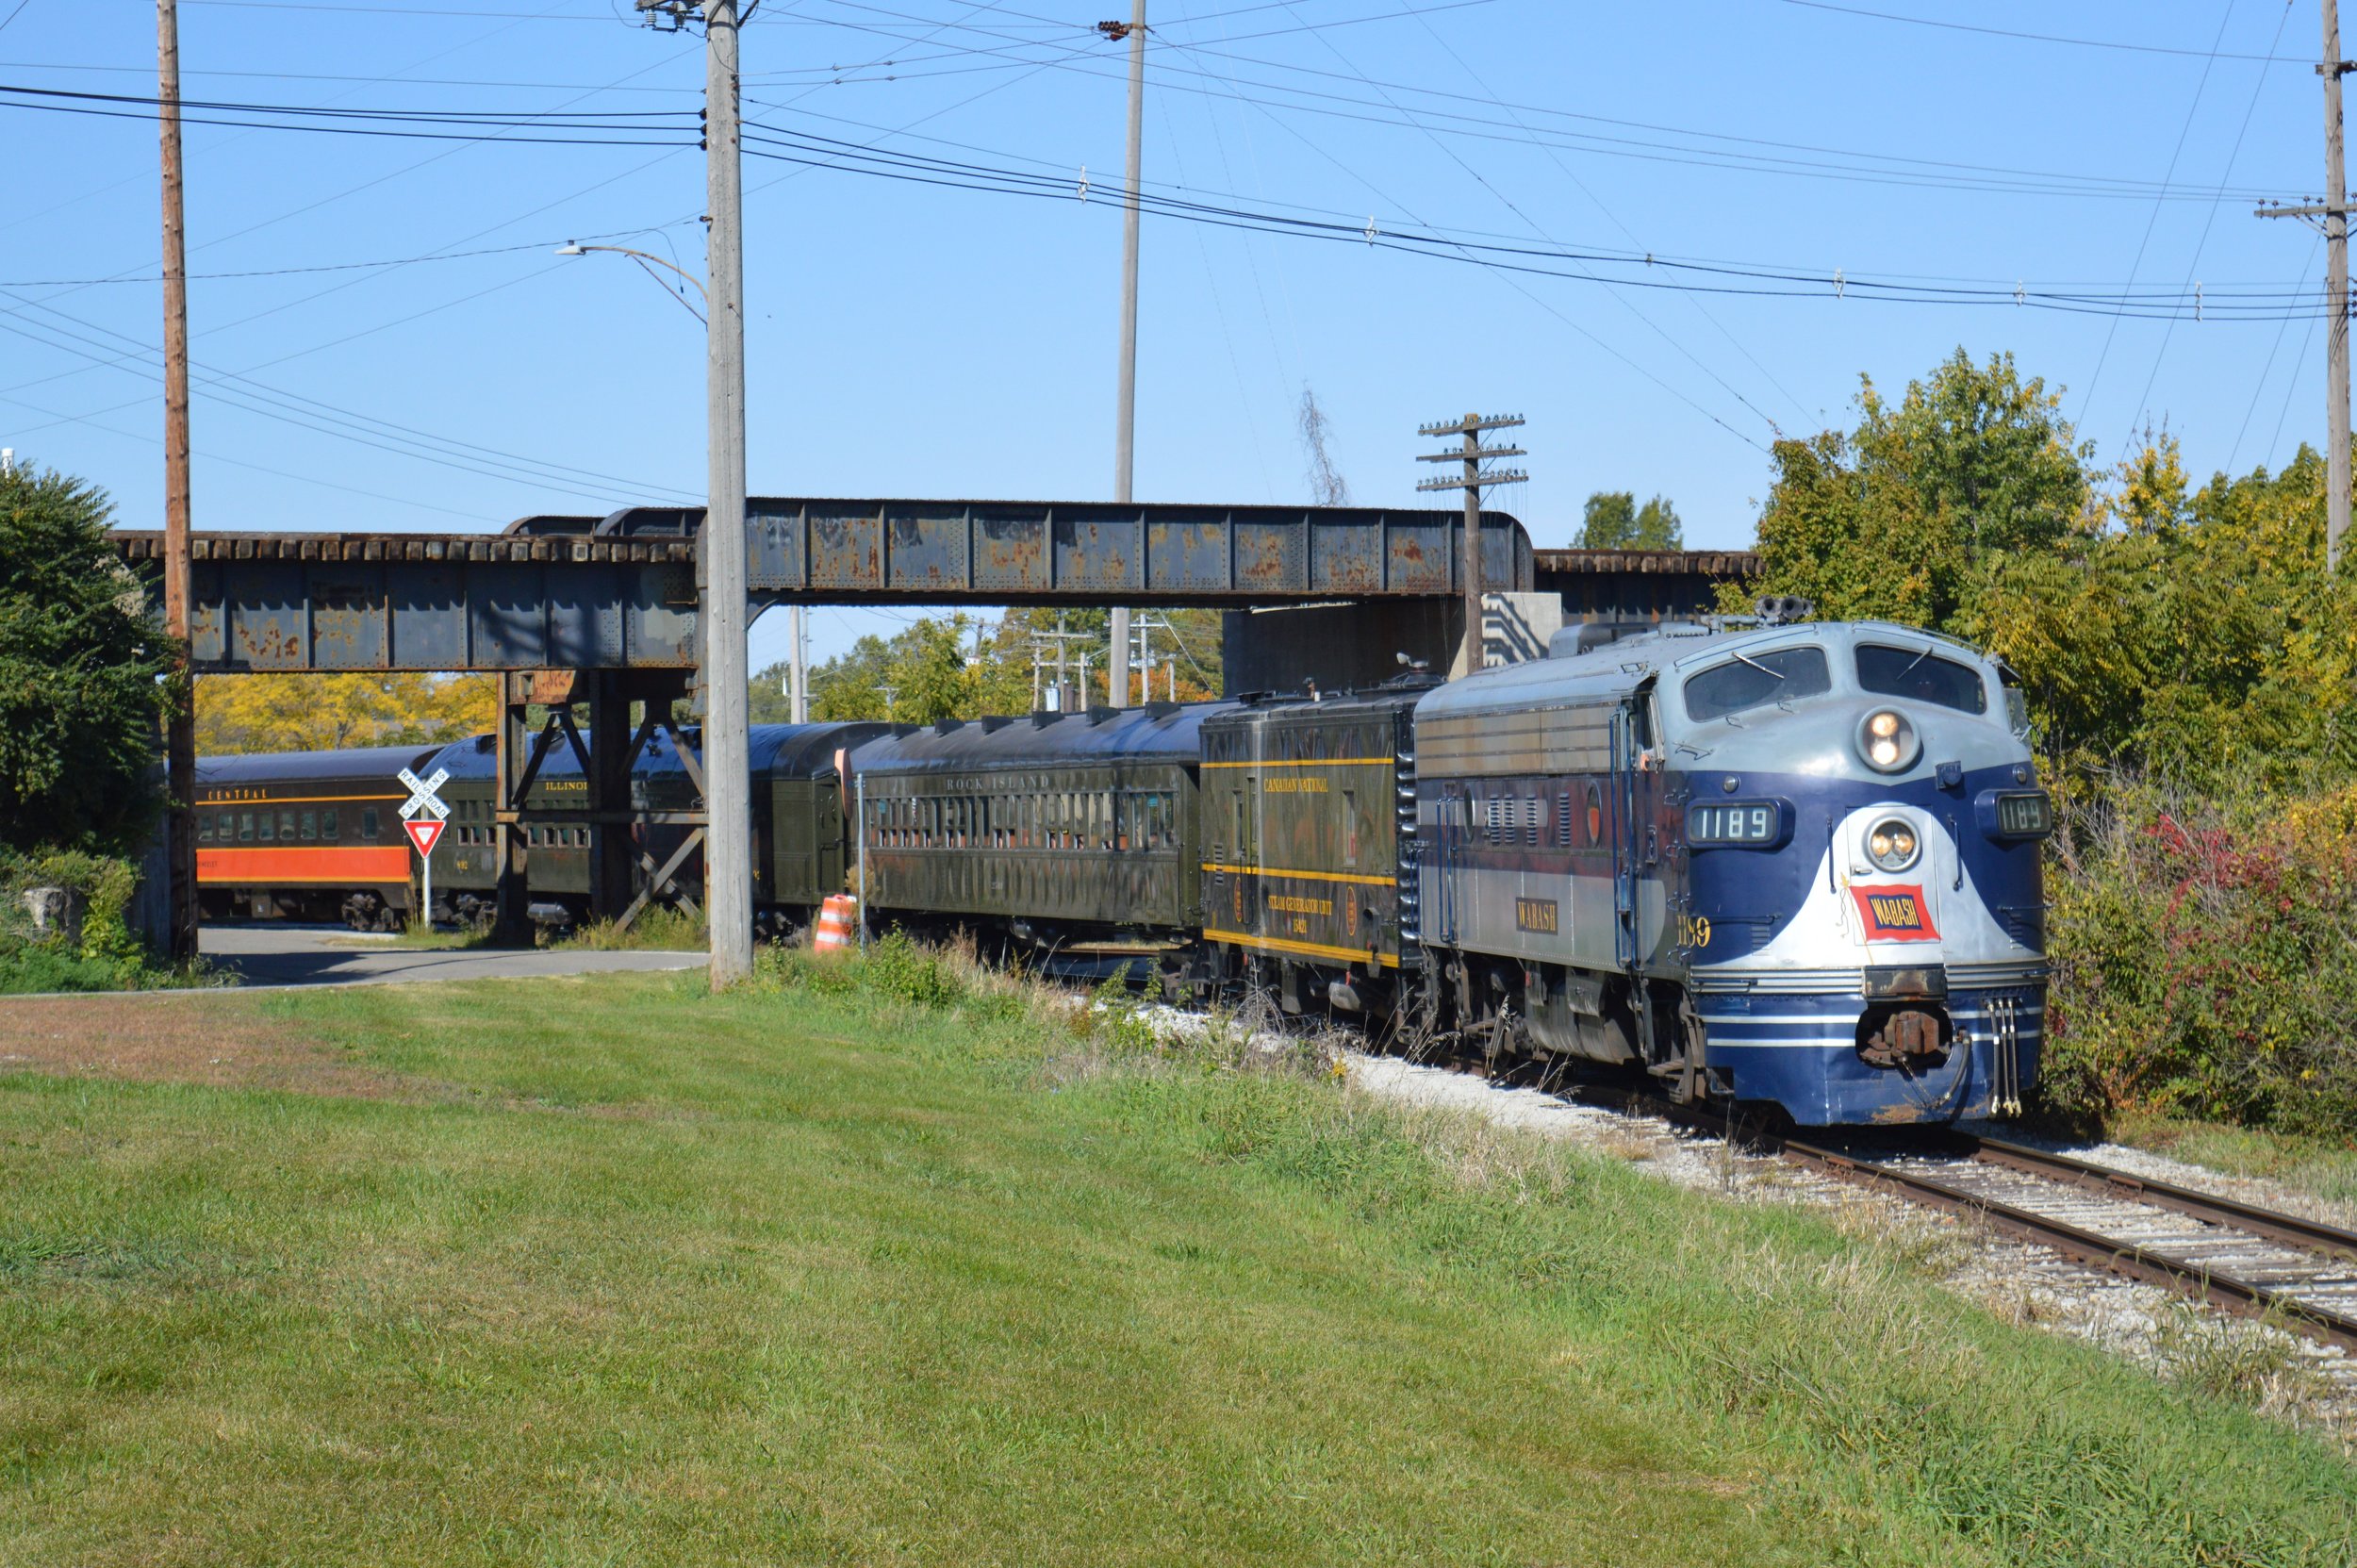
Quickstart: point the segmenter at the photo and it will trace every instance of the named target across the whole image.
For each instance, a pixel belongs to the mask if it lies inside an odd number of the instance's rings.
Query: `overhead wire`
[[[1790,152],[1864,161],[1856,167],[1572,132],[1558,133],[1576,140],[1554,143],[1563,148],[1651,161],[1887,185],[2116,199],[2142,199],[2153,193],[2150,182],[2051,171],[2022,170],[1775,140],[1593,115],[1544,106],[1508,103],[1499,106],[1546,117]],[[996,58],[996,65],[957,69],[1005,69],[1040,62],[1029,50],[1052,47],[1062,53],[1046,62],[1062,69],[1112,80],[1122,79],[1084,52],[1047,41],[1020,39],[985,29],[965,29],[1013,47],[967,45],[947,52]],[[1165,81],[1164,90],[1240,95],[1247,88],[1348,106],[1361,111],[1385,107],[1362,97],[1165,64],[1164,74],[1190,74],[1222,87]],[[1426,110],[1428,116],[1462,123],[1440,128],[1447,133],[1503,142],[1532,144],[1541,134],[1497,120],[1442,110]],[[1171,47],[1272,70],[1341,81],[1357,80],[1341,73],[1176,41]],[[1396,116],[1286,103],[1287,110],[1383,124],[1406,124]],[[1472,104],[1486,100],[1415,84],[1374,79],[1384,90]],[[885,27],[838,21],[836,26],[908,41],[906,35]],[[2173,200],[2217,200],[2208,187],[2166,192]],[[857,8],[887,15],[906,15],[862,3]],[[2236,201],[2264,196],[2253,190],[2229,193]],[[815,68],[819,75],[838,74],[840,68]]]
[[[1765,297],[1818,297],[1984,306],[2004,305],[2160,320],[2193,302],[2188,292],[2169,285],[2136,289],[1912,283],[1847,273],[1636,257],[1593,249],[1470,240],[1426,226],[1411,229],[1304,217],[1250,206],[1236,197],[1218,202],[1192,200],[1146,189],[1140,192],[1140,210],[1164,217],[1444,256],[1460,251],[1479,264],[1502,263],[1527,272],[1591,282],[1604,281],[1591,272],[1538,265],[1542,262],[1633,268],[1638,275],[1611,278],[1620,287]],[[876,149],[750,118],[745,122],[748,156],[940,187],[1063,202],[1077,199],[1073,179],[930,155]],[[2221,287],[2203,297],[2222,319],[2276,319],[2318,308],[2298,289],[2271,285]]]
[[[250,377],[252,372],[333,348],[416,321],[519,285],[556,270],[559,263],[471,291],[455,299],[443,302],[376,325],[347,333],[324,342],[295,350],[248,367],[242,371],[221,373]],[[258,223],[249,224],[227,235],[214,237],[194,247],[199,251],[211,248],[328,205],[449,157],[466,150],[463,144],[448,148],[390,172],[348,187],[326,197],[319,198]],[[223,333],[272,315],[305,305],[386,275],[403,267],[419,264],[433,257],[413,257],[396,259],[363,271],[362,274],[311,293],[277,303],[265,308],[236,319],[213,329],[213,334]],[[500,223],[455,239],[448,250],[466,245],[471,240],[536,216],[641,172],[674,156],[676,152],[666,152],[616,174],[606,176],[523,213],[512,215]],[[663,491],[691,499],[696,493],[661,486],[640,486],[637,481],[618,480],[609,475],[599,475],[565,465],[539,465],[553,470],[556,473],[585,476],[601,485],[619,484],[647,491]],[[533,112],[544,114],[560,114],[582,97],[625,86],[637,77],[661,68],[667,62],[659,60],[632,71],[601,88],[588,89],[567,103],[561,103],[552,110]],[[388,429],[437,441],[446,441],[450,439],[387,421],[377,421]],[[460,44],[427,57],[415,64],[427,64],[468,44]],[[651,231],[639,229],[595,236],[591,238],[624,238]],[[614,490],[593,488],[577,492],[613,496]],[[480,41],[506,28],[494,29],[472,41]],[[43,307],[52,306],[58,295],[53,295],[41,304]],[[526,458],[519,461],[537,464],[539,460]],[[74,416],[56,416],[60,420],[71,420]],[[210,457],[214,454],[206,449],[202,454]],[[25,383],[11,391],[36,383]],[[371,417],[354,415],[355,419],[368,419]],[[125,338],[125,341],[137,343],[139,339]],[[463,448],[472,443],[458,442]],[[78,286],[66,291],[78,291]],[[303,106],[315,108],[323,106]],[[102,367],[107,361],[96,362]],[[53,376],[41,380],[58,379]]]
[[[232,406],[303,428],[489,477],[556,487],[602,499],[626,499],[635,494],[665,491],[686,499],[691,493],[626,477],[532,458],[345,409],[318,398],[279,388],[244,373],[221,371],[192,361],[191,380]],[[14,307],[0,305],[0,328],[64,352],[91,355],[114,352],[103,338],[129,346],[130,352],[105,364],[158,382],[162,374],[162,352],[138,339],[37,301],[22,300]],[[65,327],[30,320],[28,310],[58,319]]]
[[[1783,0],[1787,4],[1806,8],[1899,24],[2015,40],[2134,53],[2202,58],[2224,58],[2273,64],[2315,65],[2312,59],[2273,55],[2220,54],[2195,49],[2121,41],[2085,39],[1900,14],[1833,3],[1829,0]]]
[[[1806,420],[1809,412],[1774,375],[1735,338],[1733,334],[1711,311],[1700,296],[1689,295],[1685,299]],[[1601,213],[1634,244],[1642,245],[1634,231],[1569,167],[1554,148],[1545,148],[1545,154],[1560,173]],[[1426,33],[1474,84],[1493,102],[1499,102],[1498,96],[1441,32],[1420,14],[1416,19]],[[1772,431],[1778,429],[1775,421],[1706,367],[1703,368],[1769,424]],[[1508,206],[1523,217],[1526,224],[1552,243],[1557,242],[1508,201]],[[1682,354],[1700,367],[1702,362],[1682,344],[1676,344]],[[1505,201],[1503,193],[1497,192],[1487,177],[1476,173],[1475,176]],[[1640,316],[1668,340],[1668,333],[1639,312]],[[1617,289],[1613,297],[1626,307],[1635,308]],[[1508,110],[1508,116],[1520,122],[1519,116]],[[1460,166],[1472,171],[1459,159]]]
[[[2123,439],[2123,454],[2134,442],[2135,418],[2150,419],[2150,399],[2182,316],[2173,316],[2166,326],[2147,379],[2132,411],[2129,433]],[[2231,177],[2267,79],[2260,73],[2220,175],[2221,190]],[[2184,288],[2194,289],[2200,260],[2214,226],[2217,208],[2212,206],[2205,214],[2204,221],[2186,269]],[[2292,0],[2285,0],[2269,47],[2270,53],[2279,46],[2291,11]]]
[[[2213,45],[2180,129],[2163,183],[2172,178],[2183,153],[2227,29],[2236,0],[2227,0]],[[2087,386],[2081,398],[2079,424],[2084,424],[2117,336],[2118,321],[2116,317],[2106,327],[2103,342]],[[2149,215],[2128,276],[2132,288],[2138,276],[2162,207],[2156,200]]]
[[[2242,418],[2225,467],[2226,471],[2233,472],[2252,415],[2268,381],[2291,320],[2287,318],[2279,324],[2256,386],[2250,399],[2245,401]],[[2314,277],[2316,261],[2324,240],[2320,232],[2315,239],[2303,269],[2302,281],[2304,286]],[[2297,360],[2293,378],[2297,380]]]

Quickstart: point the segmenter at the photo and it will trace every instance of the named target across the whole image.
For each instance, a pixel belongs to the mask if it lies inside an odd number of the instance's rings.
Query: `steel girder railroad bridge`
[[[503,677],[497,755],[501,924],[520,930],[529,826],[585,823],[591,829],[592,908],[602,916],[624,912],[639,881],[658,885],[669,872],[635,851],[631,835],[630,767],[692,685],[698,659],[701,508],[635,507],[602,517],[533,516],[497,534],[197,533],[191,538],[191,654],[196,672],[490,671]],[[1336,685],[1404,649],[1445,660],[1461,629],[1461,510],[754,498],[747,503],[747,587],[751,604],[1156,605],[1249,609],[1314,604],[1343,618],[1350,669],[1310,672]],[[1567,619],[1658,619],[1706,607],[1717,581],[1749,572],[1748,555],[1533,551],[1521,522],[1504,512],[1483,512],[1480,542],[1485,589],[1561,594]],[[580,752],[589,801],[581,811],[521,809],[543,760],[559,742]],[[120,530],[111,536],[124,561],[150,579],[161,571],[163,535]],[[1230,615],[1229,649],[1251,646],[1251,618]],[[548,714],[536,733],[526,716],[534,704]]]

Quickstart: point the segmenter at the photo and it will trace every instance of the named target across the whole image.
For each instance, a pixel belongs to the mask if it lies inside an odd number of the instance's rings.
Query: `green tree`
[[[19,468],[0,476],[0,844],[21,849],[49,846],[119,853],[135,846],[161,804],[160,781],[155,777],[157,728],[173,675],[161,627],[135,579],[119,564],[105,536],[111,505],[97,487],[52,472]]]
[[[2003,554],[2052,554],[2087,522],[2092,489],[2084,464],[2093,448],[2074,445],[2074,432],[2059,414],[2059,395],[2039,379],[2022,380],[2009,353],[1977,365],[1961,347],[1925,380],[1911,382],[1896,406],[1863,378],[1856,430],[1777,440],[1772,451],[1774,479],[1758,528],[1763,574],[1737,597],[1768,591],[1809,598],[1826,617],[1885,619],[1953,630],[1990,564]]]
[[[1588,498],[1576,548],[1631,550],[1679,550],[1684,548],[1682,523],[1670,501],[1656,494],[1639,507],[1631,491],[1597,491]]]
[[[812,715],[815,720],[883,719],[915,722],[1027,713],[1034,701],[1034,635],[1063,631],[1079,635],[1066,645],[1067,674],[1078,688],[1086,659],[1086,704],[1105,704],[1110,616],[1102,609],[1016,608],[989,622],[962,616],[919,619],[889,639],[871,635],[812,669]],[[1179,701],[1203,701],[1222,694],[1221,611],[1182,609],[1156,613],[1151,637],[1156,664],[1152,695],[1158,699],[1174,689]],[[787,668],[782,660],[751,677],[749,710],[753,722],[785,722],[790,709],[783,688]]]

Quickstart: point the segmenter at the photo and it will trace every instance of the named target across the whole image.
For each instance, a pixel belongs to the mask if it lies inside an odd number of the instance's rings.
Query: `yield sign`
[[[402,825],[420,857],[430,856],[431,851],[443,831],[446,824],[441,820],[422,817],[405,821]]]

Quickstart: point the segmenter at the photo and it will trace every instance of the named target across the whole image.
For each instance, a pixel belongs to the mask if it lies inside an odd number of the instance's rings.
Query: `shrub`
[[[104,534],[111,510],[103,491],[78,481],[21,467],[0,475],[0,844],[23,850],[52,844],[118,851],[131,847],[153,820],[162,793],[154,770],[155,739],[172,667],[165,639],[137,581],[117,562]]]
[[[135,868],[124,860],[75,851],[18,854],[0,850],[0,993],[111,990],[154,983],[168,977],[151,966],[149,953],[127,925],[125,914],[136,887]],[[79,893],[87,901],[78,942],[70,944],[60,933],[35,933],[24,897],[26,889],[55,885]]]
[[[2230,799],[2191,799],[2134,783],[2073,810],[2055,844],[2049,941],[2055,966],[2046,1076],[2048,1100],[2063,1111],[2096,1115],[2129,1108],[2262,1125],[2345,1139],[2357,1126],[2357,785],[2293,801],[2253,790]]]

